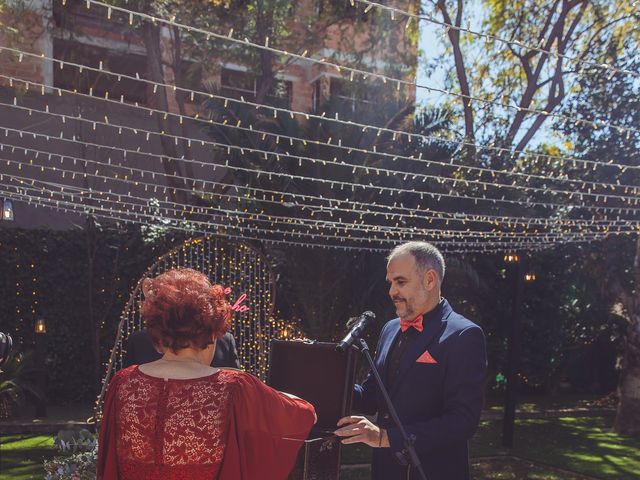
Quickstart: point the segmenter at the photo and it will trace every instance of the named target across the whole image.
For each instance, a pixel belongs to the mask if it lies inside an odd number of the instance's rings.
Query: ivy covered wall
[[[138,227],[127,227],[123,229],[105,228],[89,222],[83,229],[61,231],[0,228],[0,331],[10,332],[19,350],[33,349],[35,337],[34,327],[36,319],[44,318],[46,325],[46,340],[47,400],[53,404],[94,400],[103,372],[102,365],[112,347],[119,315],[134,285],[155,258],[184,239],[180,234],[155,237],[143,234]]]

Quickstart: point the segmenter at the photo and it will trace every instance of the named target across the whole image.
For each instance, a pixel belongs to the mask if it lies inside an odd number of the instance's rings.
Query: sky
[[[445,69],[437,68],[432,72],[428,72],[426,66],[432,64],[435,58],[445,53],[445,41],[448,45],[448,38],[443,36],[445,30],[441,25],[437,25],[422,19],[419,23],[419,43],[418,48],[421,53],[417,71],[417,84],[441,88],[445,88]],[[463,16],[463,26],[477,32],[483,32],[484,28],[482,23],[485,16],[485,11],[481,1],[477,0],[470,0],[465,2],[465,12]],[[418,106],[438,106],[452,99],[450,95],[431,92],[423,88],[416,88],[416,101]],[[553,143],[560,140],[550,127],[553,122],[547,121],[529,144],[528,148],[534,148],[542,143]],[[441,13],[435,11],[432,3],[425,0],[422,0],[423,11],[431,13],[438,20],[442,19]],[[464,55],[469,58],[470,52],[462,50]],[[448,55],[453,66],[453,60],[451,54]],[[471,95],[474,94],[472,85]]]

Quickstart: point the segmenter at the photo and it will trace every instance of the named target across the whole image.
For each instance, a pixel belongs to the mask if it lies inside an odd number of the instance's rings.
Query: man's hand
[[[364,443],[374,448],[383,447],[389,447],[388,437],[385,430],[382,430],[377,426],[364,417],[358,416],[342,417],[337,424],[340,428],[333,433],[340,437],[346,437],[341,441],[343,444]]]

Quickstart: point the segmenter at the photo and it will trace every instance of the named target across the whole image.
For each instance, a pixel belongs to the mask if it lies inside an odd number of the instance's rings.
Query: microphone
[[[372,311],[367,311],[355,318],[356,322],[347,335],[336,345],[336,350],[344,352],[354,344],[357,340],[361,338],[367,326],[375,320],[375,315]]]

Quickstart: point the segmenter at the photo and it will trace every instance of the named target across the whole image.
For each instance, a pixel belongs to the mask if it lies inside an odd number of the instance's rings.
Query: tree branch
[[[511,146],[526,117],[536,93],[540,90],[539,80],[545,64],[549,57],[549,53],[541,53],[537,64],[531,76],[527,78],[527,85],[518,106],[519,110],[516,114],[505,139],[505,145]],[[554,42],[557,40],[559,47],[563,37],[563,33],[566,19],[572,8],[582,3],[582,12],[587,5],[582,0],[576,0],[572,2],[563,3],[561,12],[555,22],[551,20],[558,2],[555,3],[554,9],[549,11],[549,15],[545,24],[545,31],[552,23],[553,25],[543,48],[547,51],[551,51]],[[522,147],[526,146],[536,132],[544,122],[546,115],[542,117],[538,116],[523,138],[518,144],[518,147]],[[557,80],[558,68],[556,68],[553,78]],[[547,112],[549,107],[553,102],[548,102],[546,110]],[[553,90],[554,86],[552,81],[551,90]],[[523,148],[516,148],[520,152]],[[581,13],[577,16],[581,17]],[[535,127],[535,131],[531,129]]]
[[[460,45],[460,34],[459,30],[449,28],[447,32],[453,50],[456,72],[460,86],[462,97],[461,99],[463,107],[465,128],[465,137],[470,143],[474,143],[475,139],[475,134],[473,109],[470,98],[470,90],[468,78]],[[452,21],[446,6],[444,0],[439,0],[437,5],[441,12],[445,23],[452,26]],[[456,16],[457,20],[461,22],[462,14],[462,1],[458,0],[458,11]],[[475,148],[470,146],[468,150],[471,157],[475,157]]]

